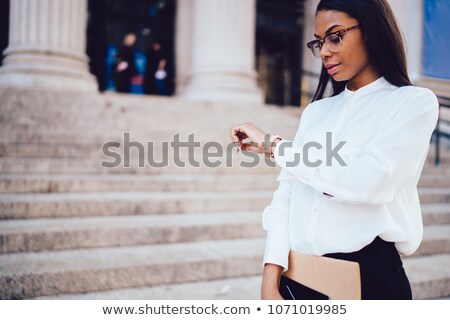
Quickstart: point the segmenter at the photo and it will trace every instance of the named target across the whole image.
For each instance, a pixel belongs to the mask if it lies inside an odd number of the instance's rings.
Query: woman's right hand
[[[261,299],[264,300],[284,300],[280,293],[278,289],[274,289],[276,290],[262,290],[261,293]]]

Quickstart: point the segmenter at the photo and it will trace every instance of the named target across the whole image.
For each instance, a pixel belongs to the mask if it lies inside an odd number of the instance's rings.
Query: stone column
[[[5,51],[4,65],[0,69],[0,86],[13,86],[95,92],[98,87],[95,78],[88,71],[88,59],[85,53],[86,39],[87,0],[11,0],[10,5],[10,18],[9,45]]]
[[[254,62],[255,56],[255,30],[256,4],[255,0],[194,0],[193,13],[192,65],[186,89],[183,96],[189,99],[198,100],[217,101],[229,103],[263,103],[263,97],[261,90],[256,86],[256,75]]]
[[[319,0],[304,1],[305,8],[304,41],[302,45],[304,51],[302,65],[303,63],[302,88],[302,93],[301,106],[304,107],[312,100],[309,94],[314,94],[317,87],[320,73],[321,72],[322,64],[321,60],[314,57],[310,51],[306,46],[306,43],[314,39],[315,27],[315,13]]]
[[[424,12],[424,7],[423,0],[411,0],[407,1],[395,0],[388,0],[396,16],[404,38],[407,56],[409,77],[413,83],[417,83],[420,80],[422,71],[422,63],[423,51],[422,53],[424,23],[423,24]]]
[[[176,60],[176,95],[181,97],[184,93],[188,82],[189,71],[190,72],[192,64],[192,36],[193,14],[193,4],[194,0],[177,0],[176,17],[175,46]]]

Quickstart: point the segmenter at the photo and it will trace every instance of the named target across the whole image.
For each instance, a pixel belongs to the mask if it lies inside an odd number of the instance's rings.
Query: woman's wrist
[[[273,142],[271,145],[270,154],[271,159],[275,160],[274,159],[274,155],[275,149],[277,145],[277,143],[279,143],[282,139],[281,137],[277,137]]]
[[[270,133],[269,140],[270,141],[266,144],[264,144],[264,154],[272,159],[274,159],[274,151],[278,142],[282,140],[283,139],[279,136],[275,134]]]
[[[278,265],[272,264],[265,264],[263,272],[262,290],[263,289],[267,289],[269,290],[278,289],[280,279],[283,269],[283,267]]]

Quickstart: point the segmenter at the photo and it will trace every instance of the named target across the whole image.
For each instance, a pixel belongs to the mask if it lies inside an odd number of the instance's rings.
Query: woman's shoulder
[[[438,113],[439,105],[438,99],[432,90],[428,88],[417,86],[410,86],[396,87],[393,93],[398,94],[401,100],[401,104],[400,109],[407,110],[411,113],[412,112],[422,113],[426,110],[431,113]]]
[[[433,100],[437,100],[437,98],[433,91],[428,88],[418,86],[410,85],[409,86],[395,87],[396,89],[393,91],[396,93],[402,95],[406,98],[413,99],[418,97],[427,98]]]

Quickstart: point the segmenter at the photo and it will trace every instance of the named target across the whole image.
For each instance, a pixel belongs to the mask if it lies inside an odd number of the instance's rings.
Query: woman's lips
[[[331,75],[335,73],[336,73],[337,69],[340,65],[341,64],[337,64],[337,65],[332,66],[328,68],[327,67],[327,72]]]

